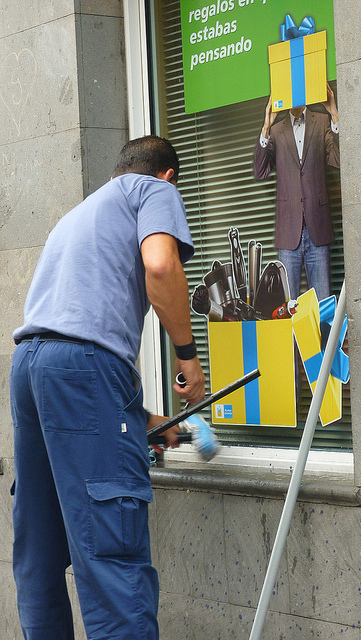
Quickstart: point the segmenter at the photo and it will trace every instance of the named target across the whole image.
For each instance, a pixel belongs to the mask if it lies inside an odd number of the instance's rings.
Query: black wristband
[[[182,360],[189,360],[195,358],[197,354],[197,351],[195,342],[194,337],[192,341],[192,342],[186,345],[182,345],[180,346],[174,345],[175,351],[177,358],[181,359]]]

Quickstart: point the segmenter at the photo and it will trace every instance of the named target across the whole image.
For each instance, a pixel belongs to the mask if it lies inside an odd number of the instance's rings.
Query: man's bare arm
[[[262,129],[262,135],[266,138],[270,137],[269,136],[270,129],[276,119],[277,113],[273,112],[272,109],[272,98],[270,95],[265,111],[265,116],[264,123]]]
[[[146,276],[146,284],[148,297],[163,326],[173,343],[178,346],[189,344],[193,341],[190,317],[189,292],[187,280],[180,260],[177,241],[173,236],[162,233],[157,233],[146,237],[141,246],[141,250]],[[205,378],[197,356],[189,360],[176,359],[176,372],[182,371],[187,383],[183,390],[177,383],[173,386],[180,396],[190,402],[196,402],[204,396],[205,390],[204,386]]]

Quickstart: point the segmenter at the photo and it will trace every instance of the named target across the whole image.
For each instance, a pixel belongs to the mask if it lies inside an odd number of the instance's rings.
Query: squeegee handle
[[[186,419],[204,408],[236,390],[244,386],[257,378],[261,375],[257,368],[249,373],[233,382],[221,389],[213,393],[206,396],[198,402],[192,404],[174,416],[148,431],[148,442],[153,444],[153,436],[159,435],[171,427]]]
[[[192,442],[192,433],[190,432],[185,432],[183,433],[181,432],[177,434],[177,438],[179,442],[179,443],[183,443]],[[166,436],[160,435],[156,436],[153,436],[151,440],[151,444],[166,444],[167,440]]]

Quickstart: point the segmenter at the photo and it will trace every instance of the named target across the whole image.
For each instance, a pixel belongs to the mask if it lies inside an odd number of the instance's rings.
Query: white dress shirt
[[[304,111],[301,113],[299,118],[296,118],[290,111],[289,114],[290,117],[294,135],[299,158],[301,162],[302,157],[304,141],[306,121],[306,116],[307,108],[305,107]],[[267,147],[269,141],[269,137],[265,138],[261,131],[260,138],[260,143],[263,148]],[[339,132],[339,122],[334,124],[331,118],[331,129],[333,133],[338,134]]]

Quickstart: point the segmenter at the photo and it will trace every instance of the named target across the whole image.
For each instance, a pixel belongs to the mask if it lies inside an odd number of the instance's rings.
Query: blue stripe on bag
[[[242,322],[243,365],[245,374],[253,370],[258,368],[257,336],[256,323],[255,321]],[[259,385],[258,377],[257,379],[249,383],[244,387],[245,391],[246,424],[260,424],[260,408]]]
[[[305,83],[304,49],[304,43],[303,38],[297,38],[290,40],[291,68],[292,90],[292,103],[293,107],[304,106],[306,102]]]
[[[323,358],[323,354],[320,352],[304,361],[304,365],[307,375],[310,385],[317,380],[319,375],[320,370]]]

